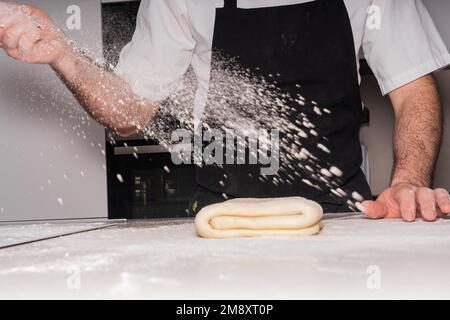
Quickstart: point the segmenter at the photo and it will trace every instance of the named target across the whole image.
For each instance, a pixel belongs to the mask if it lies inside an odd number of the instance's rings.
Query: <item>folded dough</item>
[[[323,208],[316,202],[299,197],[291,197],[289,198],[259,199],[235,199],[211,205],[204,208],[196,215],[195,224],[199,236],[206,238],[235,238],[239,237],[278,236],[301,236],[314,235],[320,232],[321,228],[320,221],[323,215]]]

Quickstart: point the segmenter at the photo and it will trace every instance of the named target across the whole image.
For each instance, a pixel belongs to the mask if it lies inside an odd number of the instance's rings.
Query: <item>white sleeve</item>
[[[183,76],[191,63],[195,42],[191,34],[187,14],[186,0],[142,0],[139,10],[136,29],[131,42],[125,46],[120,55],[119,62],[114,72],[128,82],[135,93],[152,101],[160,101],[181,87],[183,82]]]
[[[421,77],[450,65],[450,55],[426,8],[421,0],[373,0],[367,15],[368,22],[365,28],[362,43],[364,54],[379,83],[383,94],[386,94]],[[380,12],[380,23],[377,27],[377,12]]]

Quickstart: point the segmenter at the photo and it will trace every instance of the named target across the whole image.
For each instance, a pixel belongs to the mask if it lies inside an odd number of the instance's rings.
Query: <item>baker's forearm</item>
[[[88,112],[98,121],[102,124],[116,130],[123,135],[128,135],[143,129],[153,117],[157,109],[157,105],[135,95],[128,84],[118,76],[99,67],[88,58],[82,54],[71,48],[68,48],[65,54],[51,66],[85,109]]]
[[[393,99],[396,118],[394,137],[394,166],[391,184],[396,185],[400,183],[407,183],[418,186],[431,186],[436,162],[440,148],[442,132],[442,110],[438,93],[434,79],[430,75],[419,80],[405,88],[402,99]]]
[[[367,201],[363,203],[364,210],[368,217],[373,219],[388,218],[401,218],[405,221],[413,223],[419,215],[423,220],[431,222],[442,216],[450,213],[450,197],[447,190],[440,188],[433,189],[433,174],[440,147],[442,132],[442,110],[436,85],[434,79],[430,76],[425,76],[395,90],[389,94],[394,107],[396,123],[394,137],[394,148],[395,160],[391,186],[387,188],[377,197],[376,201]]]
[[[48,14],[36,7],[29,5],[23,5],[16,3],[7,3],[0,1],[0,45],[10,57],[22,61],[31,63],[48,64],[54,69],[86,110],[97,120],[103,124],[115,129],[121,134],[128,135],[140,130],[146,126],[153,116],[156,110],[156,105],[136,96],[132,91],[127,83],[117,76],[98,67],[87,58],[75,50],[61,30],[56,26]]]

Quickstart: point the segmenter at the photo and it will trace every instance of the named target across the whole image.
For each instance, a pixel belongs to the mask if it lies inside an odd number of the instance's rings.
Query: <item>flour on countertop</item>
[[[324,220],[325,228],[319,236],[305,238],[279,238],[208,240],[196,237],[193,223],[174,222],[158,227],[146,227],[138,224],[134,227],[108,229],[86,233],[4,250],[0,250],[0,297],[13,297],[24,293],[37,297],[75,297],[79,296],[105,298],[131,297],[142,298],[280,298],[331,297],[370,297],[374,293],[366,289],[367,267],[377,265],[382,269],[383,285],[390,290],[378,292],[382,297],[416,297],[420,295],[450,297],[450,276],[446,269],[450,262],[450,220],[446,219],[434,223],[418,222],[410,224],[397,220],[370,221],[356,216],[333,220]],[[81,291],[67,291],[65,284],[75,266],[81,274]],[[421,286],[421,293],[409,290],[411,281]]]

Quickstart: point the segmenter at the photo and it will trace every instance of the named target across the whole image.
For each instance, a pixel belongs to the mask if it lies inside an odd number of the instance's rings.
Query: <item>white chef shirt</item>
[[[184,74],[191,65],[198,81],[197,97],[194,108],[199,111],[203,110],[204,99],[209,83],[212,47],[216,7],[223,7],[223,0],[142,0],[137,21],[137,27],[132,41],[122,50],[116,72],[130,84],[135,93],[152,101],[161,101],[182,85]],[[381,88],[382,94],[386,94],[416,79],[450,65],[450,55],[437,30],[427,10],[421,0],[344,0],[351,22],[355,45],[355,57],[359,57],[361,50],[375,75]],[[312,0],[237,0],[238,8],[255,8],[295,4],[307,2]]]

